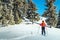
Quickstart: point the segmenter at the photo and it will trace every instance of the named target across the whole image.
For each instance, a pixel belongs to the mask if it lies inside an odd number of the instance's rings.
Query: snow
[[[11,25],[10,25],[6,27],[0,27],[0,40],[60,40],[60,29],[54,28],[53,27],[51,28],[46,27],[46,35],[44,36],[45,35],[41,35],[41,26],[40,25],[35,23],[34,24],[30,23],[32,24],[25,24],[29,22],[22,22],[21,24]],[[40,23],[42,20],[39,21],[39,22]],[[44,19],[44,18],[43,17],[43,19]]]

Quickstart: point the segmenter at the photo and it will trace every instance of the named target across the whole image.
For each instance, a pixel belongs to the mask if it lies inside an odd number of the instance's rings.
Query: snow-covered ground
[[[46,35],[45,36],[41,35],[41,26],[40,25],[35,23],[33,24],[32,25],[30,21],[29,23],[31,24],[26,24],[26,22],[22,22],[21,24],[11,25],[10,25],[6,27],[0,27],[0,40],[60,40],[60,29],[54,28],[50,28],[46,27]],[[42,20],[38,21],[41,22],[41,21]],[[28,22],[27,21],[27,23],[28,23]]]

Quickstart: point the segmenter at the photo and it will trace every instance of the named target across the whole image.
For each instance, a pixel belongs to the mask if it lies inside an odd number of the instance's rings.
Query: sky
[[[45,0],[32,0],[33,2],[36,6],[36,8],[39,9],[35,11],[41,15],[43,14],[46,8],[45,4]],[[56,8],[56,12],[57,14],[60,8],[60,0],[56,0],[54,4],[55,4]]]

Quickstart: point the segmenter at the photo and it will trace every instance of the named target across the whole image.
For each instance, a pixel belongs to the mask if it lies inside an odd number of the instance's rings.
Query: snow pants
[[[42,35],[43,35],[47,34],[45,32],[45,27],[42,27],[42,33],[41,31]]]

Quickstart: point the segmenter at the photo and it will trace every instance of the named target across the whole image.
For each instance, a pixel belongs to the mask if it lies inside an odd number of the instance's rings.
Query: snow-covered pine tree
[[[13,3],[13,12],[15,24],[19,24],[20,22],[19,14],[18,9],[19,2],[16,0],[14,0]]]
[[[31,1],[33,0],[28,0],[28,7],[27,14],[27,18],[31,20],[29,21],[33,21],[31,22],[34,23],[32,22],[38,19],[39,20],[39,13],[37,17],[37,13],[34,11],[38,10],[36,9],[36,5]],[[37,18],[37,19],[36,19],[36,18]]]
[[[39,13],[38,16],[36,12],[35,14],[36,7],[34,3],[33,4],[32,0],[29,0],[29,2],[27,3],[28,0],[4,0],[0,0],[0,23],[3,25],[8,24],[12,24],[10,25],[15,24],[20,24],[18,23],[22,22],[23,17],[28,17],[26,18],[31,17],[29,18],[33,23],[33,20],[38,20],[35,18],[39,18]],[[31,11],[30,15],[27,14],[27,12],[30,12]],[[7,22],[6,23],[6,21],[7,21]]]
[[[0,12],[2,19],[0,19],[1,20],[1,24],[5,26],[8,24],[7,21],[6,17],[7,15],[7,4],[9,4],[9,1],[5,0],[0,0],[0,8],[1,6]]]
[[[58,22],[56,27],[59,28],[60,28],[60,11],[59,9],[58,18]]]
[[[46,8],[47,6],[46,10],[43,15],[44,17],[48,17],[48,19],[46,20],[49,25],[56,27],[57,23],[57,19],[56,10],[56,6],[54,4],[55,0],[46,0]]]

